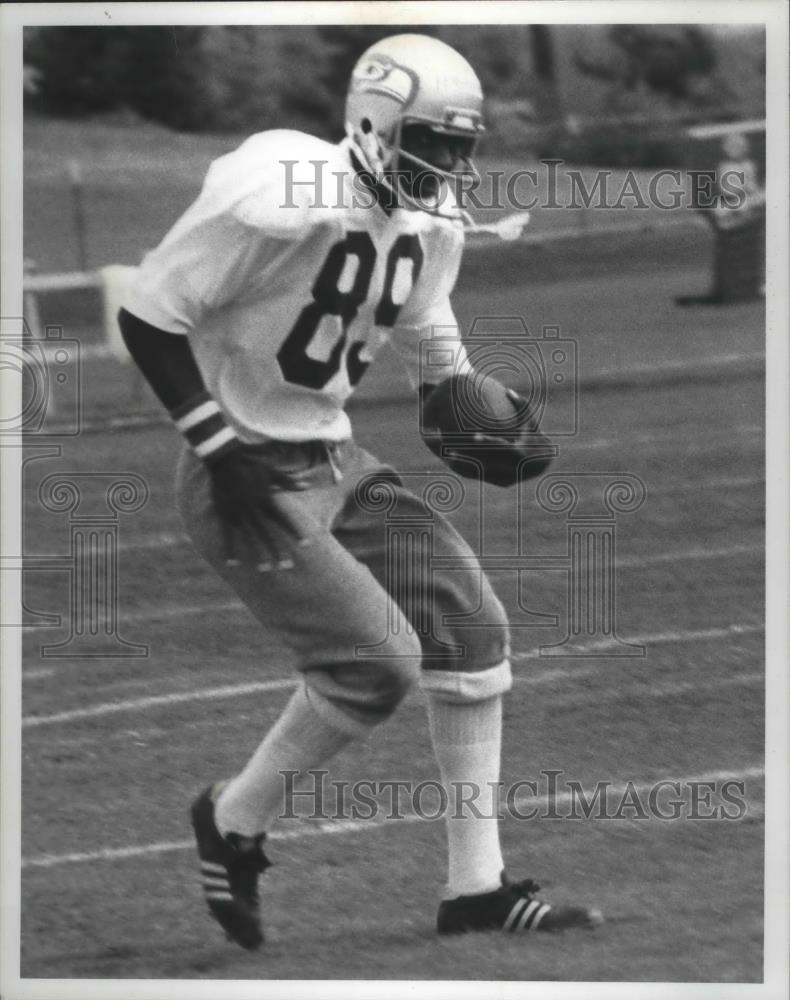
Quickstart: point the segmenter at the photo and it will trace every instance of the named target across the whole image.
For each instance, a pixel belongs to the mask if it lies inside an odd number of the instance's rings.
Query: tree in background
[[[179,131],[248,132],[274,128],[298,128],[335,141],[342,135],[345,95],[352,66],[367,47],[386,35],[411,31],[436,36],[459,50],[476,67],[486,95],[490,136],[499,150],[525,148],[532,126],[556,128],[569,114],[579,118],[639,113],[648,117],[704,110],[706,115],[726,116],[735,104],[759,114],[764,95],[764,32],[730,36],[694,25],[670,26],[630,25],[600,26],[493,25],[391,26],[340,25],[311,27],[243,26],[42,27],[26,29],[24,54],[28,78],[36,83],[25,92],[26,107],[51,115],[81,117],[125,109]],[[718,67],[727,67],[725,81]]]
[[[212,26],[202,30],[201,61],[210,90],[205,129],[213,131],[259,131],[274,127],[314,130],[324,135],[332,128],[333,102],[325,87],[316,84],[316,74],[325,61],[324,47],[315,32],[293,27]]]
[[[548,25],[532,25],[530,29],[532,62],[538,90],[538,104],[544,121],[556,121],[562,118],[563,110],[558,88],[557,63],[553,33]]]
[[[32,104],[56,116],[79,117],[116,108],[119,100],[119,64],[114,52],[117,35],[107,28],[26,28],[24,35],[24,58],[27,69],[35,71],[36,89],[30,95]]]
[[[711,77],[717,65],[717,57],[713,41],[699,25],[657,27],[637,24],[613,25],[608,31],[608,39],[613,50],[602,58],[590,57],[577,50],[574,55],[575,67],[584,75],[611,83],[616,91],[632,92],[641,87],[668,98],[671,104],[707,102],[706,79]]]
[[[127,108],[146,118],[182,131],[227,131],[281,127],[305,127],[325,121],[329,106],[328,95],[316,79],[323,62],[323,46],[315,32],[286,27],[210,26],[144,27],[38,28],[25,34],[25,63],[36,72],[37,90],[28,96],[28,106],[56,116],[79,117]]]
[[[37,91],[31,102],[33,106],[57,116],[76,117],[128,107],[142,115],[175,127],[199,128],[203,89],[199,51],[202,29],[187,26],[175,28],[145,27],[92,27],[78,28],[66,27],[27,29],[25,41],[25,62],[38,70]]]

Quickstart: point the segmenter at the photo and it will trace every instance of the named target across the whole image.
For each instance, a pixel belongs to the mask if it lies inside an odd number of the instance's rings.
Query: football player
[[[249,761],[235,777],[209,786],[193,803],[192,814],[206,903],[229,937],[248,949],[262,943],[258,877],[269,864],[262,845],[283,804],[283,771],[316,769],[391,715],[415,681],[427,695],[431,739],[447,795],[448,878],[437,921],[438,932],[560,930],[598,923],[599,913],[580,906],[553,906],[537,897],[534,880],[512,881],[505,875],[496,820],[456,798],[462,782],[490,790],[500,778],[502,698],[511,685],[506,615],[467,544],[443,516],[435,516],[432,554],[469,567],[468,573],[443,573],[414,561],[413,576],[396,594],[388,571],[383,505],[359,500],[363,484],[379,483],[404,516],[424,513],[423,502],[403,487],[394,472],[356,445],[344,405],[382,344],[390,338],[418,390],[420,345],[436,327],[456,329],[449,297],[457,275],[465,233],[453,186],[473,172],[470,156],[483,127],[481,85],[469,64],[447,44],[422,35],[400,35],[377,43],[363,55],[353,72],[347,103],[346,138],[336,145],[293,131],[264,131],[212,164],[199,197],[145,261],[119,320],[129,350],[187,442],[177,471],[177,504],[194,545],[255,615],[268,635],[290,650],[301,674],[300,685]],[[537,429],[526,416],[518,433],[501,439],[487,427],[471,435],[482,476],[501,483],[538,472],[547,464],[526,440]],[[427,411],[434,384],[474,378],[459,338],[445,366],[431,365],[431,384],[420,387]],[[458,448],[436,450],[452,465],[464,460]],[[475,611],[488,628],[463,625]],[[490,464],[479,445],[492,441]]]

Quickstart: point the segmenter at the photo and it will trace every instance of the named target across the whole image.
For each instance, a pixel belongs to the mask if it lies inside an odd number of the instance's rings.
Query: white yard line
[[[269,691],[296,687],[298,677],[290,678],[196,690],[104,703],[45,716],[27,716],[22,719],[22,728],[31,728],[104,716],[121,712],[132,711],[202,700],[218,700]]]
[[[673,485],[652,486],[648,484],[649,497],[670,496],[679,493],[693,492],[698,493],[703,490],[716,489],[725,491],[733,489],[756,487],[765,488],[765,479],[750,476],[720,477],[707,480],[681,483]],[[129,539],[118,540],[117,552],[129,552],[155,550],[169,547],[186,546],[192,544],[186,534],[170,532],[160,532]],[[599,447],[611,444],[611,439],[597,439],[590,442],[585,442],[584,447]],[[20,563],[20,569],[23,564],[23,559]],[[562,447],[568,447],[566,442]]]
[[[764,633],[764,624],[744,623],[717,628],[661,632],[623,637],[623,641],[631,645],[646,646],[734,638],[740,636]],[[605,639],[570,645],[566,647],[576,655],[597,654],[604,656],[610,649],[614,654],[622,645],[611,639]],[[545,661],[551,657],[541,654],[538,649],[521,652],[514,652],[510,658],[514,663],[533,659]]]
[[[45,855],[22,859],[22,869],[51,868],[68,864],[91,863],[102,861],[116,861],[178,851],[196,849],[192,838],[175,841],[165,841],[120,848],[103,848],[95,851]],[[401,827],[404,823],[427,822],[420,815],[404,812],[402,819],[391,822],[385,817],[362,820],[342,819],[300,824],[296,829],[275,829],[269,837],[274,841],[300,840],[315,836],[339,836],[383,829],[389,822],[391,827]],[[682,786],[697,782],[745,781],[765,777],[762,765],[737,769],[704,772],[694,775],[679,776],[675,775],[638,781],[629,780],[609,787],[608,794],[621,798],[632,789],[640,796],[648,792],[660,781],[678,781]],[[528,809],[546,809],[551,803],[556,811],[578,802],[578,793],[566,792],[552,796],[517,796],[514,805],[519,812]],[[746,816],[761,817],[763,808],[762,803],[744,796],[747,806]],[[585,788],[585,796],[592,796],[594,790]]]
[[[637,690],[619,687],[613,690],[608,689],[605,698],[607,704],[613,704],[634,698],[643,703],[706,692],[717,693],[724,689],[735,687],[761,686],[765,680],[764,672],[747,672],[725,677],[689,680],[670,683],[654,683]],[[546,705],[550,711],[589,705],[591,695],[589,691],[558,696],[553,693]],[[523,682],[526,678],[516,678],[516,682]],[[569,672],[565,679],[570,679],[574,676]],[[594,671],[584,671],[586,676]],[[544,678],[540,677],[540,682],[544,682]]]
[[[659,553],[649,556],[635,556],[616,559],[616,568],[646,568],[655,564],[671,563],[689,561],[705,561],[763,552],[765,547],[759,543],[749,545],[738,545],[707,549],[695,548],[666,553]],[[122,624],[144,621],[167,621],[185,616],[244,611],[248,613],[244,604],[237,599],[218,603],[201,603],[190,605],[174,605],[166,606],[158,605],[132,612],[120,614]],[[22,634],[26,636],[44,633],[54,634],[54,627],[37,625],[23,628]],[[491,569],[490,573],[513,572],[513,567],[501,569]],[[41,671],[37,676],[42,677],[51,676]]]
[[[551,693],[549,707],[553,710],[589,704],[590,694],[588,690],[569,693],[563,682],[575,683],[593,677],[600,683],[607,683],[607,704],[635,698],[641,703],[666,699],[690,694],[717,693],[724,688],[762,686],[765,681],[765,672],[759,671],[738,673],[733,675],[712,677],[702,673],[695,675],[693,680],[651,682],[635,688],[623,688],[623,681],[638,679],[634,672],[617,675],[618,687],[613,689],[609,683],[613,679],[608,666],[600,662],[592,665],[577,664],[572,667],[547,670],[542,672],[514,673],[514,685],[534,691],[544,686],[559,683],[566,688],[564,693],[558,694],[556,689]],[[66,735],[48,736],[46,747],[71,747],[94,744],[104,738],[100,731],[94,730],[77,737]],[[178,722],[178,733],[183,734],[186,730],[206,726],[206,717],[202,716],[196,720]],[[423,692],[414,688],[401,711],[411,710],[418,703]],[[281,703],[271,704],[270,698],[264,707],[277,713],[281,710]],[[212,726],[230,724],[230,720],[222,717],[213,722]],[[282,690],[289,690],[285,684]],[[140,721],[131,724],[139,726]]]
[[[588,439],[579,436],[567,439],[555,436],[555,442],[559,447],[559,454],[585,454],[592,450],[599,449],[609,450],[620,455],[626,447],[665,445],[679,458],[700,455],[711,456],[713,445],[719,440],[733,442],[736,437],[756,437],[761,439],[764,435],[764,428],[756,425],[736,429],[730,435],[711,435],[702,442],[675,432],[662,435],[604,436]],[[760,457],[756,452],[755,457]]]
[[[766,486],[765,478],[753,476],[741,476],[739,477],[721,477],[700,481],[692,480],[670,486],[663,486],[650,489],[650,496],[669,495],[690,492],[699,493],[704,490],[711,489],[717,489],[725,491],[732,489],[758,487],[764,490]]]
[[[197,701],[219,700],[294,687],[298,681],[298,675],[292,677],[259,682],[200,689],[103,703],[43,716],[25,716],[22,720],[22,729],[28,729],[101,717],[122,712],[130,712]],[[635,637],[628,641],[647,646],[654,644],[692,642],[763,633],[763,625],[737,624],[726,628],[649,634]],[[522,679],[524,683],[541,684],[563,677],[582,676],[582,667],[564,666]],[[583,653],[602,653],[602,659],[606,651],[614,647],[610,639],[573,647]],[[511,661],[516,664],[530,660],[537,660],[546,663],[549,657],[541,656],[538,649],[512,653]],[[589,673],[596,668],[586,667]]]
[[[705,559],[763,550],[765,545],[759,544],[737,545],[715,549],[704,549],[698,548],[686,549],[673,553],[663,553],[658,556],[644,557],[645,564],[656,561],[665,561],[671,559]],[[118,543],[118,553],[157,550],[164,548],[192,545],[190,539],[185,535],[162,533]],[[757,483],[753,480],[744,479],[739,485],[757,485],[764,486],[764,483]],[[723,489],[733,488],[739,484],[732,481],[722,485]],[[700,487],[689,485],[681,491],[695,491]],[[657,495],[651,490],[650,497]]]
[[[648,485],[648,491],[651,498],[670,494],[692,492],[697,493],[705,489],[717,489],[726,490],[751,487],[765,487],[765,481],[751,477],[736,477],[697,483],[688,483],[669,488],[652,488]],[[157,550],[170,547],[187,546],[191,544],[187,535],[168,532],[163,532],[144,536],[134,539],[119,541],[117,548],[118,553]],[[763,546],[735,546],[731,549],[714,551],[731,552],[745,551]],[[685,557],[680,552],[678,558]],[[704,552],[708,550],[691,550]],[[705,558],[704,554],[699,558]]]
[[[706,561],[765,552],[765,546],[762,542],[753,544],[740,544],[722,547],[702,548],[694,547],[683,550],[658,553],[649,556],[615,557],[615,564],[617,569],[623,568],[644,567],[665,563],[680,563],[686,561]]]
[[[690,680],[663,682],[655,680],[655,673],[649,688],[639,688],[637,692],[619,689],[607,695],[607,698],[621,699],[636,694],[641,699],[669,697],[677,694],[712,688],[716,689],[733,686],[746,686],[764,683],[765,673],[761,671],[749,671],[721,677],[709,678],[698,673]],[[536,674],[515,673],[513,679],[515,685],[534,687],[551,684],[558,681],[587,679],[601,674],[603,665],[599,664],[580,665],[552,669]],[[559,698],[553,694],[551,704],[558,705],[572,702],[578,697],[589,697],[588,693],[584,692],[580,695],[566,696]],[[625,679],[631,680],[635,677],[632,672]],[[624,679],[621,673],[617,680]],[[610,674],[610,668],[603,668]]]
[[[640,555],[625,557],[615,557],[615,569],[645,568],[665,563],[681,563],[687,561],[705,561],[730,558],[736,556],[764,553],[765,547],[763,543],[755,543],[706,548],[688,548],[683,550],[657,553],[649,556]],[[505,572],[511,573],[518,568],[518,556],[500,556],[506,560],[510,560],[513,564],[500,567],[495,566],[486,570],[488,575]],[[540,567],[522,571],[540,572]]]
[[[143,621],[167,621],[184,616],[214,614],[242,611],[249,613],[245,605],[239,599],[230,601],[214,602],[180,605],[156,605],[126,614],[121,610],[119,614],[122,628],[124,623],[131,623]],[[22,635],[47,633],[51,635],[58,631],[54,627],[37,625],[22,629]]]

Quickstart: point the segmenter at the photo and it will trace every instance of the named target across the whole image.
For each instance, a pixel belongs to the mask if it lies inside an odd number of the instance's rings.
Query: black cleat
[[[225,931],[227,938],[250,950],[258,948],[263,941],[260,917],[258,886],[259,875],[271,864],[261,848],[266,834],[250,837],[232,833],[223,838],[217,828],[214,817],[215,800],[221,789],[221,784],[211,786],[203,791],[191,806],[191,817],[201,864],[201,883],[204,896],[211,913]]]
[[[502,873],[502,887],[488,893],[462,896],[441,902],[437,918],[437,931],[441,934],[496,930],[507,932],[536,931],[557,932],[575,928],[592,928],[604,922],[600,910],[573,906],[553,906],[539,899],[534,895],[541,887],[530,878],[513,883]]]

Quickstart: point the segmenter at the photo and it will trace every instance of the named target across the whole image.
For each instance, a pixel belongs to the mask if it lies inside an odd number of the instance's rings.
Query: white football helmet
[[[441,207],[447,200],[447,187],[457,178],[464,176],[478,177],[470,157],[476,140],[484,130],[482,89],[477,76],[467,61],[451,47],[431,36],[404,34],[387,38],[370,47],[358,61],[353,71],[346,106],[346,133],[357,157],[379,182],[391,187],[386,175],[396,174],[402,157],[444,181],[445,191],[430,204],[412,197],[401,187],[396,194],[409,207],[442,214]],[[412,124],[426,125],[436,132],[469,140],[469,155],[460,155],[460,169],[442,170],[402,148],[403,127]],[[457,209],[448,213],[457,218]]]

